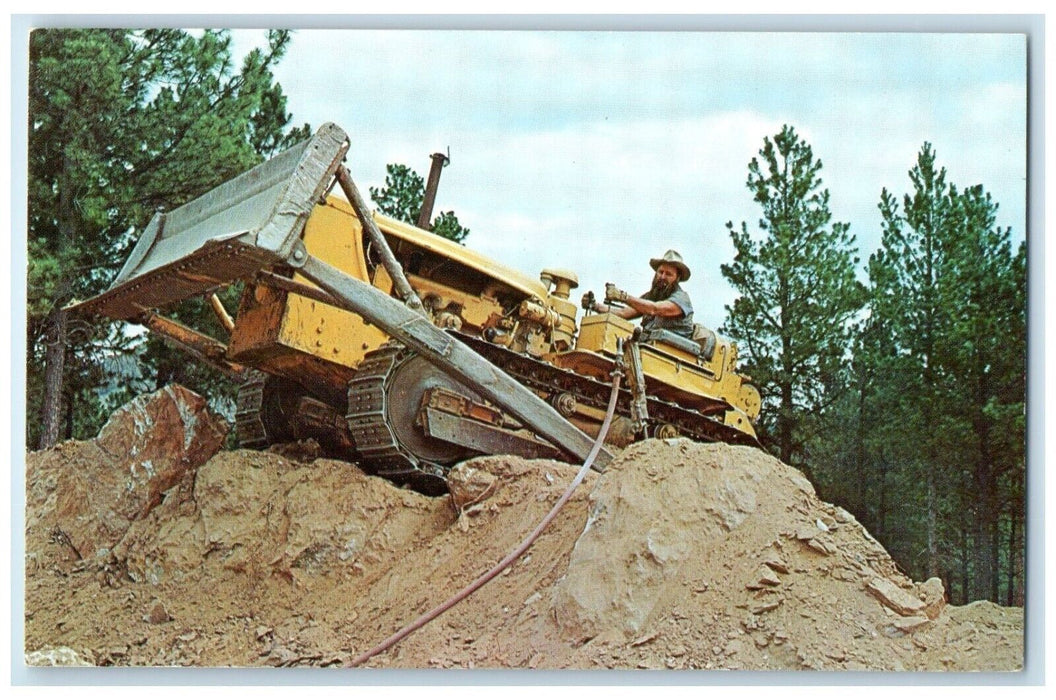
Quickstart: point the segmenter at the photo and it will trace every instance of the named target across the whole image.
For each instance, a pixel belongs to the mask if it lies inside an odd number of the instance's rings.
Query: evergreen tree
[[[308,127],[286,131],[285,97],[270,71],[288,47],[289,32],[270,31],[267,49],[251,51],[236,72],[227,31],[188,32],[174,29],[143,30],[43,29],[34,31],[30,40],[27,380],[29,415],[40,415],[40,421],[29,420],[28,445],[48,446],[61,437],[64,416],[100,415],[97,387],[113,369],[103,365],[118,352],[129,352],[130,338],[111,324],[86,325],[82,319],[67,319],[62,306],[102,291],[117,272],[139,234],[157,208],[174,208],[260,161],[262,157],[308,136]],[[99,426],[66,419],[66,436],[89,434]],[[144,355],[147,362],[165,361],[160,345]]]
[[[763,212],[758,224],[763,240],[756,241],[743,221],[738,231],[730,221],[727,225],[736,250],[734,261],[721,267],[722,273],[740,293],[732,307],[727,306],[727,320],[723,330],[742,343],[745,352],[745,371],[752,376],[763,394],[765,416],[776,416],[771,424],[764,424],[763,437],[786,463],[798,463],[816,420],[837,395],[842,368],[848,349],[851,318],[862,305],[862,288],[855,278],[855,244],[846,223],[832,222],[828,189],[822,189],[821,161],[815,159],[811,148],[788,124],[773,138],[766,137],[758,156],[749,163],[747,185]]]
[[[416,224],[420,213],[425,192],[424,179],[408,166],[400,164],[389,164],[385,167],[387,173],[384,188],[368,188],[372,198],[382,213],[410,224]],[[469,229],[462,226],[453,211],[445,211],[436,216],[431,223],[432,232],[456,242],[461,242],[469,235]]]
[[[924,487],[924,523],[926,562],[924,571],[928,577],[940,575],[938,531],[940,490],[948,490],[940,482],[945,476],[933,468],[940,446],[935,428],[936,421],[942,414],[944,388],[937,372],[937,338],[946,324],[947,309],[940,304],[938,288],[944,268],[943,232],[949,228],[952,202],[944,168],[937,170],[931,145],[926,143],[909,175],[915,190],[903,198],[904,211],[900,212],[897,198],[884,188],[879,206],[883,219],[882,248],[870,258],[869,273],[874,289],[872,312],[895,329],[895,349],[903,360],[899,365],[902,389],[895,407],[903,425],[902,437],[893,447],[901,449],[900,461]]]
[[[1025,265],[1025,255],[1014,256],[1010,245],[1010,229],[996,226],[997,206],[980,184],[953,195],[954,207],[948,252],[948,283],[941,288],[943,305],[951,309],[949,330],[943,335],[943,370],[950,375],[957,417],[961,425],[964,478],[970,495],[964,512],[970,515],[968,531],[973,545],[971,591],[972,597],[1000,600],[1001,518],[1013,505],[1006,497],[1007,490],[1025,467],[1023,447],[1026,339],[1024,273],[1017,268]]]
[[[885,189],[879,204],[884,223],[881,247],[870,259],[870,320],[891,329],[888,352],[867,361],[879,369],[876,391],[867,399],[875,413],[897,416],[897,432],[872,429],[872,442],[885,445],[893,457],[895,478],[908,486],[899,517],[923,526],[907,533],[905,548],[925,553],[921,562],[911,556],[901,560],[915,577],[942,576],[954,601],[1000,597],[1000,568],[1005,567],[1006,596],[1013,598],[1017,575],[1022,585],[1022,502],[1026,334],[1025,311],[1025,247],[1012,254],[1009,230],[995,226],[997,206],[980,185],[961,191],[947,181],[946,169],[937,167],[934,149],[925,142],[909,175],[913,190],[900,201]]]

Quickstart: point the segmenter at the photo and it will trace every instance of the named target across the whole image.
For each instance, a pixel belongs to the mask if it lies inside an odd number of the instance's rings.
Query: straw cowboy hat
[[[669,250],[660,258],[654,258],[650,260],[650,265],[655,272],[659,265],[665,263],[674,266],[679,272],[681,282],[690,279],[690,270],[683,260],[680,254],[674,250]]]

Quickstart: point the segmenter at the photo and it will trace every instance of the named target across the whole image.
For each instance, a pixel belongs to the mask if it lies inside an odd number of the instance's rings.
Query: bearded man
[[[690,296],[680,287],[680,282],[690,279],[690,271],[678,252],[669,249],[662,257],[650,259],[650,265],[655,272],[651,289],[640,297],[633,296],[610,283],[606,284],[606,302],[619,301],[625,306],[615,306],[608,303],[595,303],[592,292],[585,296],[583,302],[584,308],[600,313],[610,313],[628,320],[643,317],[642,328],[645,332],[663,329],[691,339],[693,332],[693,312]]]

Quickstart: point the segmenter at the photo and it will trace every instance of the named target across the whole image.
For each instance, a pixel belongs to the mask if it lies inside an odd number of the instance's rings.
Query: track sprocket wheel
[[[450,390],[477,401],[481,400],[477,394],[431,364],[424,357],[392,342],[367,355],[349,386],[348,422],[362,467],[392,480],[409,485],[425,493],[438,494],[446,491],[445,473],[450,466],[476,454],[472,450],[425,434],[419,420],[423,397],[428,390],[440,387]]]

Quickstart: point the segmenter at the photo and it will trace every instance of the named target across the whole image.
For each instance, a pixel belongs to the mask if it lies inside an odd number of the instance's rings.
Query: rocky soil
[[[219,451],[228,428],[194,393],[170,386],[123,407],[94,441],[73,441],[27,456],[26,495],[25,653],[28,665],[340,667],[464,587],[514,549],[559,499],[578,469],[564,463],[499,456],[470,460],[451,472],[455,497],[427,498],[365,474],[354,464],[320,457],[311,442],[257,451]],[[941,581],[912,582],[850,513],[820,500],[803,474],[753,448],[653,439],[626,448],[604,474],[591,473],[538,541],[506,571],[466,600],[365,665],[377,668],[868,670],[907,671],[1019,671],[1024,664],[1023,610],[980,602],[961,607],[945,605]]]

